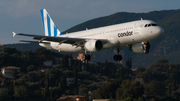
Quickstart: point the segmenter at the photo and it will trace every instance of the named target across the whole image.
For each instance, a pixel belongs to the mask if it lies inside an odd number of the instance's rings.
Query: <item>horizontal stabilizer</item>
[[[15,37],[16,33],[15,32],[11,32],[13,33],[13,37]]]

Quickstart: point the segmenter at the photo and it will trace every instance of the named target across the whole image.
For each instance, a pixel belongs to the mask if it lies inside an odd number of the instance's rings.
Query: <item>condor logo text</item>
[[[133,31],[129,31],[122,33],[118,33],[118,37],[130,36],[133,35]]]

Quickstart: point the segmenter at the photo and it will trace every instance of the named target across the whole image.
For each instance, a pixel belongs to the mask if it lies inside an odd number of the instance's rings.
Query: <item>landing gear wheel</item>
[[[85,53],[82,57],[83,58],[80,60],[85,61],[87,60],[88,62],[91,58],[91,56],[89,55],[85,55]]]
[[[87,60],[87,55],[83,55],[81,60],[83,61]]]
[[[121,61],[122,60],[122,56],[120,55],[114,55],[113,59],[116,61]]]
[[[121,61],[122,60],[122,56],[120,55],[118,55],[118,61]]]
[[[117,48],[117,55],[114,55],[113,59],[116,61],[121,61],[122,60],[122,56],[118,54],[120,53],[118,52],[122,49],[121,48]]]
[[[115,60],[113,61],[117,61],[118,59],[118,55],[114,55],[113,59]]]
[[[89,55],[87,55],[87,60],[88,62],[91,58],[91,56]]]

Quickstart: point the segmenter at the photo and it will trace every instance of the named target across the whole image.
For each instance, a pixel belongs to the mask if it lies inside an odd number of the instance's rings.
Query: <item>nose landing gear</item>
[[[85,61],[87,60],[88,62],[91,58],[92,57],[88,54],[87,53],[85,50],[85,54],[82,55],[82,59],[80,60]]]
[[[91,56],[87,54],[83,54],[82,59],[80,60],[85,61],[87,60],[88,62],[91,58]]]
[[[122,49],[117,48],[117,55],[114,55],[113,59],[116,61],[121,61],[122,60],[122,56],[118,54],[120,53],[118,52]]]
[[[148,54],[149,52],[150,45],[148,41],[147,43],[146,41],[142,43],[143,45],[143,49],[145,54]]]

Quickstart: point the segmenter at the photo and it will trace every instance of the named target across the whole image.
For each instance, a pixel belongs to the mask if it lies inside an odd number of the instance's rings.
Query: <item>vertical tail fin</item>
[[[41,15],[43,24],[44,32],[45,32],[45,36],[51,36],[55,37],[63,34],[61,32],[60,34],[59,28],[58,30],[55,24],[46,10],[47,9],[43,9],[41,10],[40,11]]]

